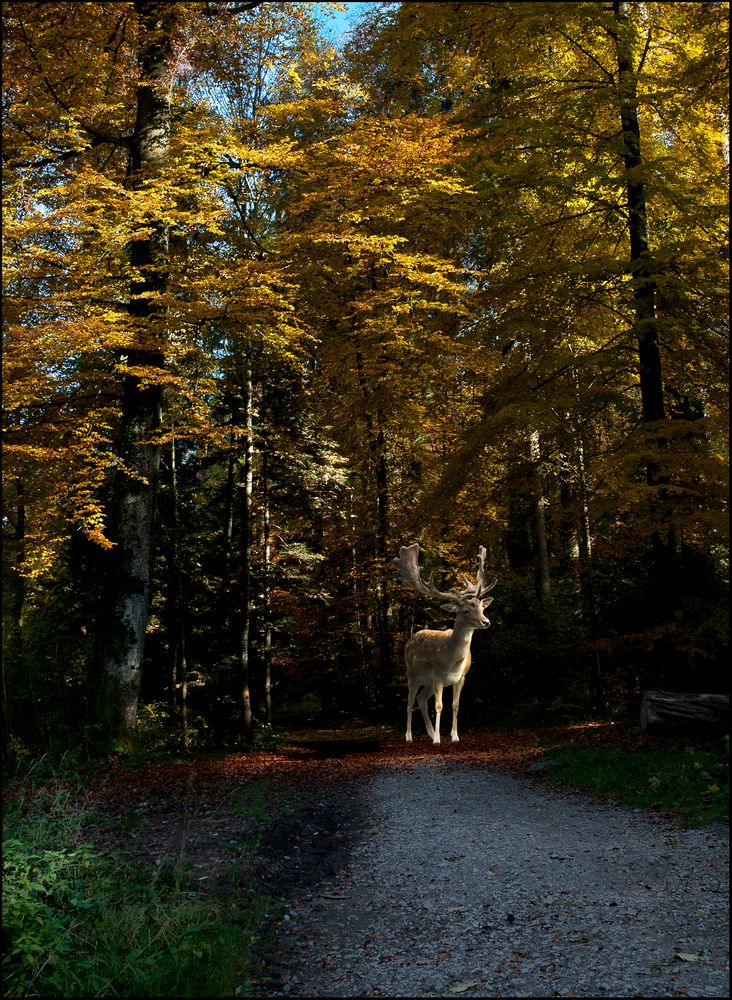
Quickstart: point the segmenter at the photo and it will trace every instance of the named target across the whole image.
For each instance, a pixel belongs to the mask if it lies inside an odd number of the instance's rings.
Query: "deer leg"
[[[418,696],[418,701],[428,735],[434,740],[435,731],[429,717],[427,705],[429,699],[432,695],[433,691],[432,685],[425,685]]]
[[[418,684],[409,683],[409,687],[407,713],[407,717],[406,742],[412,742],[412,714],[414,709],[415,701],[419,688]]]
[[[440,718],[443,705],[442,700],[443,684],[435,680],[433,687],[434,688],[435,710],[436,715],[433,735],[433,744],[440,744]]]
[[[451,740],[455,742],[459,741],[457,722],[460,696],[465,680],[464,675],[460,680],[455,683],[453,687],[452,710],[452,721]]]

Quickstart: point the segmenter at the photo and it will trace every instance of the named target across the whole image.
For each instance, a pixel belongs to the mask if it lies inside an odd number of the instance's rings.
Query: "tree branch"
[[[237,3],[228,2],[225,0],[219,3],[211,2],[206,2],[203,9],[203,13],[209,16],[216,16],[222,14],[233,14],[246,13],[262,5],[266,0],[253,0],[253,2]]]

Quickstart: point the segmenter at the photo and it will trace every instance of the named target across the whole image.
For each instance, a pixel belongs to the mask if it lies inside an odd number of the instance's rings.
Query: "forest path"
[[[604,803],[455,757],[449,746],[361,774],[358,794],[352,781],[340,786],[342,812],[333,829],[354,837],[350,852],[337,865],[323,868],[323,880],[305,886],[290,898],[279,942],[278,968],[269,987],[256,987],[256,995],[437,997],[444,996],[729,996],[728,951],[728,829],[679,830],[671,823],[612,803]]]
[[[253,971],[247,987],[254,996],[728,996],[728,826],[682,831],[673,821],[571,791],[547,774],[529,771],[556,739],[635,751],[641,738],[633,725],[605,724],[507,732],[467,731],[459,743],[434,746],[424,735],[407,745],[400,731],[351,723],[344,729],[291,731],[269,751],[197,756],[189,760],[110,769],[89,787],[91,840],[228,907],[247,909],[252,898],[273,898],[273,909],[260,920],[263,933],[242,956]]]

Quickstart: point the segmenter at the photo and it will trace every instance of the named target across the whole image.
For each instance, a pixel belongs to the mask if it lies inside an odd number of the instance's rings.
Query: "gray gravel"
[[[270,995],[427,997],[662,996],[729,997],[728,827],[684,831],[641,812],[548,788],[538,779],[524,779],[446,760],[439,753],[408,768],[376,772],[367,788],[372,818],[365,837],[354,845],[349,866],[289,906],[280,943],[284,974]]]

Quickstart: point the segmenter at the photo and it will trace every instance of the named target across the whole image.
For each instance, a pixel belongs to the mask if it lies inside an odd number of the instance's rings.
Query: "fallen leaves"
[[[275,751],[252,749],[246,752],[202,755],[192,759],[164,763],[154,762],[132,770],[123,763],[113,765],[95,785],[94,794],[100,798],[121,803],[143,798],[178,797],[210,787],[240,786],[248,781],[264,778],[331,787],[333,782],[366,776],[379,766],[410,769],[416,766],[444,766],[447,760],[523,774],[532,762],[545,754],[547,739],[567,737],[571,729],[571,738],[578,741],[590,738],[583,732],[572,728],[523,729],[510,732],[475,731],[464,734],[459,742],[441,744],[437,750],[426,736],[407,745],[401,734],[383,727],[365,727],[355,724],[340,730],[312,730],[281,734],[287,745]],[[615,745],[633,740],[636,735],[617,724],[593,728],[590,735],[594,746],[600,741]]]

